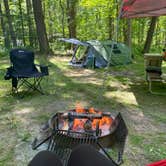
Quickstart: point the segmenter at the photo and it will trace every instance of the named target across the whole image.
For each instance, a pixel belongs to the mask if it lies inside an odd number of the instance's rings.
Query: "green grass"
[[[154,135],[150,135],[146,136],[146,138],[144,144],[140,147],[144,148],[145,154],[145,156],[149,159],[153,161],[164,159],[165,159],[166,154],[166,150],[165,149],[166,145],[164,145],[165,141],[166,141],[164,137],[165,137],[165,133],[158,133],[154,138]]]
[[[10,94],[11,83],[3,79],[6,69],[9,64],[7,55],[0,57],[0,131],[0,165],[6,166],[15,165],[19,162],[24,166],[30,160],[29,156],[25,159],[19,157],[26,153],[26,150],[30,145],[32,141],[38,134],[40,126],[46,122],[50,117],[58,111],[65,111],[74,108],[77,102],[81,103],[84,107],[93,107],[99,110],[112,112],[114,114],[121,112],[127,125],[129,131],[128,140],[124,156],[124,166],[139,166],[139,160],[144,165],[153,161],[162,159],[166,156],[165,151],[166,147],[165,136],[166,129],[165,122],[166,122],[165,107],[166,96],[152,95],[148,93],[147,83],[145,81],[144,64],[143,57],[139,56],[136,56],[133,63],[126,66],[118,66],[112,67],[105,73],[107,69],[98,69],[94,70],[73,68],[68,65],[69,58],[63,57],[51,57],[49,61],[50,66],[49,71],[50,75],[42,81],[42,86],[47,95],[41,95],[37,93],[29,93],[22,99],[15,97]],[[163,85],[157,85],[159,90],[164,91]],[[23,147],[21,147],[21,143],[25,143]],[[166,67],[164,63],[164,72]],[[141,159],[139,156],[145,156]],[[105,79],[104,76],[108,76]]]
[[[129,136],[131,143],[132,144],[137,146],[142,144],[144,140],[144,136],[140,135],[130,135],[130,138]]]

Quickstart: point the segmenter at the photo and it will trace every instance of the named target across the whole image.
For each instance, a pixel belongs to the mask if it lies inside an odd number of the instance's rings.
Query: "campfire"
[[[58,113],[58,120],[59,120],[57,128],[61,130],[65,130],[78,132],[83,133],[93,133],[98,132],[99,135],[102,136],[108,135],[110,131],[112,126],[113,118],[110,112],[106,112],[96,111],[94,108],[86,109],[83,108],[78,105],[75,110],[71,110],[65,113]],[[53,117],[52,121],[54,124],[55,119]],[[53,125],[52,127],[54,127]]]
[[[128,132],[124,121],[120,113],[115,117],[109,112],[104,112],[96,110],[93,108],[85,109],[78,105],[75,109],[64,112],[58,112],[50,118],[43,132],[45,132],[47,127],[48,134],[47,132],[47,137],[40,142],[38,144],[36,139],[33,144],[33,149],[37,148],[44,143],[48,142],[48,150],[53,151],[60,157],[63,162],[64,160],[64,166],[67,161],[72,149],[76,146],[80,144],[88,144],[92,145],[105,154],[108,158],[114,162],[105,148],[111,148],[115,145],[118,149],[117,160],[116,164],[118,165],[122,162],[122,158],[125,142],[126,137]]]

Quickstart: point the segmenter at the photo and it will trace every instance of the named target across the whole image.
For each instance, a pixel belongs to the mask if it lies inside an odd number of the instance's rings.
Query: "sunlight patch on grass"
[[[85,84],[89,83],[95,85],[102,86],[103,85],[103,81],[100,79],[93,77],[89,77],[79,78],[75,77],[77,78],[73,78],[75,79],[74,82],[79,83]]]
[[[64,82],[57,81],[57,83],[55,80],[54,84],[60,88],[63,87],[67,86],[68,85]]]
[[[10,65],[5,64],[1,64],[1,69],[5,69],[11,65],[9,64]]]
[[[114,99],[115,97],[118,102],[119,100],[119,102],[124,104],[125,105],[131,105],[138,106],[137,100],[136,99],[133,93],[131,92],[114,91],[113,92],[109,91],[111,92],[106,92],[104,95],[105,97],[110,98],[110,99],[114,97]]]
[[[56,64],[59,68],[65,70],[63,69],[68,69],[69,68],[68,61],[69,63],[70,59],[66,57],[60,57],[54,56],[50,58],[49,61],[54,64]]]
[[[82,101],[78,99],[79,100],[76,100],[74,104],[74,108],[77,108],[75,107],[80,106],[82,108],[88,108],[89,103],[85,101]],[[91,105],[90,107],[92,107]]]
[[[49,58],[49,61],[54,62],[64,62],[62,63],[66,62],[70,62],[68,61],[71,60],[71,57],[61,56],[53,56]]]
[[[124,90],[123,91],[130,88],[128,84],[121,84],[123,83],[117,80],[115,81],[110,81],[109,84],[110,87],[113,88],[120,90]],[[108,84],[108,83],[107,82],[107,84]]]
[[[27,114],[33,111],[34,109],[30,107],[26,108],[25,108],[15,111],[15,113],[19,115],[20,114]]]
[[[67,72],[66,75],[68,76],[75,77],[79,77],[83,76],[84,77],[92,76],[96,73],[95,72],[94,70],[85,69],[81,68],[82,69],[75,69],[71,70],[70,68],[70,73]]]

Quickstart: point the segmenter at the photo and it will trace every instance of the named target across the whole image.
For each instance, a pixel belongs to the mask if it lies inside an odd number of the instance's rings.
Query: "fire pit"
[[[71,152],[74,147],[80,144],[89,144],[94,146],[111,160],[116,164],[119,165],[122,163],[122,158],[125,142],[126,137],[128,132],[124,121],[120,113],[116,117],[112,116],[110,112],[103,112],[92,109],[94,108],[86,109],[79,108],[71,110],[65,112],[59,112],[54,115],[48,122],[48,126],[51,131],[48,137],[39,143],[34,142],[33,149],[37,148],[44,143],[49,141],[48,146],[48,150],[53,151],[59,156],[65,165],[66,165],[69,156]],[[114,146],[118,149],[117,162],[113,161],[106,149],[111,148]]]

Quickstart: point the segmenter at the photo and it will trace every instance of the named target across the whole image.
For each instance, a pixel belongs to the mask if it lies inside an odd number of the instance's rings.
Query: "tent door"
[[[89,56],[88,58],[87,56],[87,60],[86,67],[89,68],[93,68],[94,70],[95,66],[95,57],[93,56]]]

